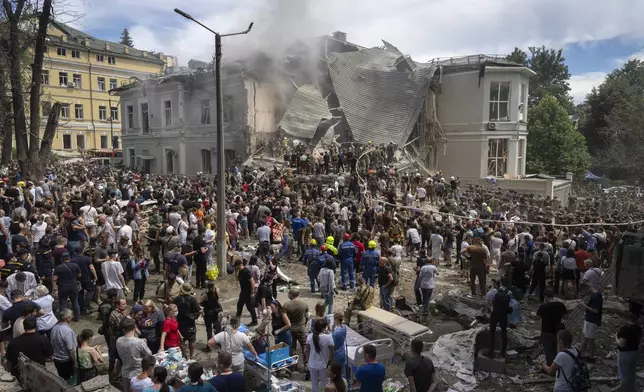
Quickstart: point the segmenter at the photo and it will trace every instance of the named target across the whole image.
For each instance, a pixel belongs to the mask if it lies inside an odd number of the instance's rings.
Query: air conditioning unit
[[[487,129],[491,131],[496,130],[496,123],[491,122],[487,124]]]

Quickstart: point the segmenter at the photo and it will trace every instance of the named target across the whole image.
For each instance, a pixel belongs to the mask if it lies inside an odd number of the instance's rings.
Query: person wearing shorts
[[[588,362],[594,362],[595,358],[595,347],[598,330],[601,324],[603,305],[603,298],[601,293],[593,286],[585,282],[581,284],[580,289],[585,293],[589,293],[586,299],[581,302],[579,306],[586,310],[583,329],[584,338],[579,349],[586,355]]]
[[[188,341],[189,354],[188,358],[193,358],[195,354],[196,330],[196,320],[199,316],[200,312],[200,307],[196,299],[193,294],[193,286],[189,283],[185,283],[181,286],[180,295],[175,298],[173,302],[177,305],[178,311],[177,319],[179,326],[179,331],[184,342]]]

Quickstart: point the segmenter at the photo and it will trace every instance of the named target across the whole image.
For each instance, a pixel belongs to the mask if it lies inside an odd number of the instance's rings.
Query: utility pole
[[[222,47],[221,38],[231,36],[248,34],[254,26],[252,22],[246,30],[236,33],[220,34],[211,29],[195,19],[190,15],[176,7],[174,11],[185,18],[194,22],[215,35],[215,68],[214,73],[217,102],[216,108],[217,120],[217,174],[218,178],[217,183],[217,235],[216,237],[217,249],[216,255],[220,276],[225,276],[226,266],[226,256],[227,252],[225,239],[226,229],[226,219],[225,212],[226,208],[225,187],[225,154],[223,124],[223,95],[221,83],[221,69]]]

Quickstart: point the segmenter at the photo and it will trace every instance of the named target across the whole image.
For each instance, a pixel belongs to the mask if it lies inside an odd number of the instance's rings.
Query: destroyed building
[[[287,137],[313,147],[321,141],[377,145],[396,143],[410,162],[409,170],[440,170],[449,175],[459,176],[463,181],[484,182],[487,177],[496,177],[498,186],[549,196],[569,192],[570,181],[542,177],[525,179],[527,127],[527,94],[532,70],[504,59],[482,55],[418,62],[385,40],[380,47],[367,48],[347,41],[346,33],[337,32],[309,41],[297,41],[283,53],[271,56],[258,52],[223,67],[224,122],[226,161],[243,160],[252,155],[268,140]],[[215,168],[216,134],[215,96],[212,64],[190,61],[191,69],[151,80],[136,81],[117,90],[122,102],[125,162],[149,172],[191,174],[198,172],[212,173]]]

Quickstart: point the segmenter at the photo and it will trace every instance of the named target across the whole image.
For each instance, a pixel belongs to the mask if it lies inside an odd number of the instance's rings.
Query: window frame
[[[149,134],[151,132],[150,121],[150,107],[148,102],[139,102],[139,112],[140,114],[139,119],[139,123],[141,130],[141,132],[145,134]],[[145,121],[144,120],[144,114],[143,106],[144,104],[146,108],[145,111],[146,115],[145,116]]]
[[[104,77],[97,77],[97,89],[100,91],[106,91],[106,81]],[[102,87],[101,85],[102,83]]]
[[[68,73],[66,72],[59,72],[59,86],[62,87],[67,87],[69,82]],[[63,77],[65,81],[63,82]]]
[[[41,73],[41,84],[49,86],[50,84],[50,74],[49,70],[43,70]]]
[[[83,104],[76,104],[74,105],[75,113],[75,118],[78,119],[84,119],[84,111]],[[77,115],[80,113],[80,116]]]
[[[163,100],[163,124],[165,128],[170,127],[172,127],[172,122],[173,124],[172,117],[172,100],[170,99],[165,99],[167,100]],[[165,104],[169,104],[169,106],[167,105]]]
[[[98,116],[99,120],[103,121],[107,121],[107,106],[101,105],[99,105],[98,108]]]
[[[73,74],[72,77],[72,82],[76,89],[77,88],[82,89],[82,75],[80,74]],[[77,81],[78,79],[78,83]]]
[[[59,56],[66,57],[66,48],[62,47],[57,47],[57,55]]]
[[[487,176],[491,176],[499,178],[503,177],[508,171],[509,140],[509,138],[488,138],[488,145],[487,170]],[[503,170],[499,170],[500,166]],[[502,154],[499,154],[500,150]],[[494,165],[492,166],[493,161]]]
[[[112,90],[117,88],[118,86],[118,80],[115,78],[110,78],[109,81],[109,90]]]
[[[134,127],[134,106],[132,105],[126,105],[126,125],[128,129],[133,129]]]
[[[51,112],[52,104],[50,101],[41,101],[41,111],[42,117],[48,117]]]
[[[96,61],[99,62],[104,62],[104,55],[102,54],[96,54]]]
[[[116,63],[116,57],[114,56],[109,56],[107,57],[108,61],[108,64],[115,65]]]
[[[489,103],[488,112],[489,122],[507,122],[511,121],[510,105],[512,96],[511,93],[512,87],[512,83],[509,81],[491,81],[490,86]],[[507,85],[508,91],[507,100],[501,100],[501,93],[503,85]],[[506,104],[506,117],[501,117],[500,115],[501,111],[500,110],[501,104]],[[492,96],[493,90],[493,85],[497,84],[497,94],[494,100]],[[496,111],[496,119],[493,115],[493,107],[495,104],[497,106]]]
[[[111,121],[118,121],[119,119],[119,115],[118,106],[114,106],[110,107],[110,117]]]
[[[204,99],[201,99],[201,125],[210,125],[211,123],[211,100],[208,98]]]
[[[208,149],[201,149],[201,154],[202,172],[208,174],[212,174],[212,154],[210,150]]]
[[[70,104],[65,103],[61,104],[60,117],[61,118],[66,119],[70,119],[71,117],[70,108]]]
[[[71,57],[73,58],[80,59],[80,50],[72,49],[71,52]]]
[[[526,139],[519,138],[517,145],[518,152],[517,150],[517,175],[521,176],[525,175],[524,165],[525,157],[524,153],[526,144]]]
[[[109,148],[108,137],[107,135],[100,135],[100,148],[103,149],[107,149]],[[103,142],[105,139],[105,145]]]
[[[73,146],[71,134],[63,134],[62,137],[63,149],[68,150],[74,149],[73,148]],[[68,138],[69,142],[69,147],[64,146],[66,145],[65,140],[65,139]]]
[[[76,137],[76,145],[77,149],[84,150],[87,148],[86,143],[86,139],[84,134],[77,134]],[[82,143],[79,143],[80,140],[82,140]],[[82,147],[79,145],[82,144]]]

